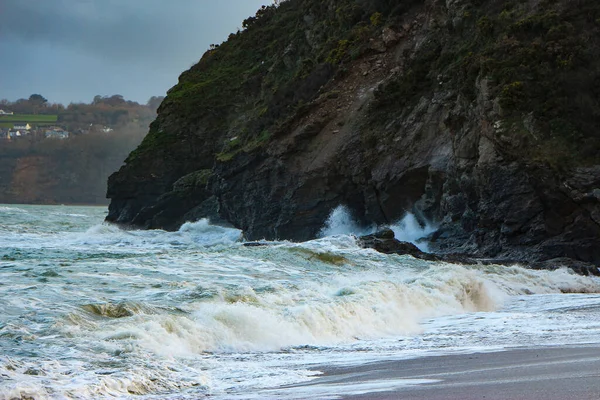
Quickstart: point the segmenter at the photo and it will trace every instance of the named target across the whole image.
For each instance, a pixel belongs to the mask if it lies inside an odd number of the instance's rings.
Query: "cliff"
[[[431,239],[436,252],[458,252],[480,257],[530,261],[554,260],[547,265],[557,265],[570,259],[600,265],[600,4],[595,0],[540,0],[523,2],[500,0],[393,1],[389,0],[289,0],[262,10],[244,22],[245,29],[205,54],[168,93],[143,143],[127,157],[126,164],[109,178],[108,196],[111,200],[107,220],[144,228],[176,229],[182,222],[206,216],[242,228],[248,238],[306,240],[316,235],[332,209],[343,203],[364,223],[389,224],[410,211],[441,226]]]

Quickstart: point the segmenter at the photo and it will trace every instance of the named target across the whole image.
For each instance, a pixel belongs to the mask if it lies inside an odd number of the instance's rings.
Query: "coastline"
[[[486,400],[524,399],[537,400],[600,399],[600,344],[584,345],[550,346],[527,348],[511,348],[501,351],[431,356],[415,359],[377,362],[356,366],[318,368],[325,373],[312,381],[272,391],[286,398],[306,398],[364,400],[368,399],[387,400],[395,399],[412,400],[439,400],[443,399]]]

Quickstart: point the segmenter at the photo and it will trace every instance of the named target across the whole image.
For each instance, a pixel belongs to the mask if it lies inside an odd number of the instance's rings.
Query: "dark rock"
[[[384,228],[384,229],[379,230],[375,233],[371,235],[363,237],[364,238],[371,237],[375,239],[393,239],[395,238],[395,234],[393,230],[388,228]]]
[[[422,251],[412,243],[399,241],[395,239],[394,232],[390,229],[385,229],[371,235],[361,236],[358,240],[360,246],[364,248],[371,248],[379,252],[386,254],[411,255],[416,258],[427,260],[438,260],[439,258],[432,254],[426,253]]]
[[[430,261],[441,261],[458,264],[471,265],[479,264],[488,265],[492,264],[509,265],[519,264],[527,266],[533,269],[550,270],[555,270],[561,268],[569,268],[576,273],[587,276],[600,276],[600,269],[594,264],[577,260],[573,258],[565,257],[554,258],[544,261],[529,262],[522,259],[492,258],[478,258],[459,253],[431,254],[422,251],[412,243],[402,242],[395,239],[394,232],[390,229],[384,229],[373,234],[359,237],[358,240],[359,245],[364,248],[370,248],[382,253],[387,254],[409,255],[415,258]]]
[[[247,242],[243,243],[244,248],[245,247],[264,247],[269,246],[269,243],[261,242]]]
[[[560,268],[569,268],[575,272],[582,275],[589,276],[600,276],[600,269],[596,265],[572,259],[573,258],[556,258],[540,262],[534,262],[529,265],[532,269],[554,270]]]

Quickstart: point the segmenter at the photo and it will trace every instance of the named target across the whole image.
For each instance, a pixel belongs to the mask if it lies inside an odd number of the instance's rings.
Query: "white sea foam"
[[[82,218],[90,218],[90,215],[78,213],[66,212],[55,211],[50,213],[50,215],[54,216],[63,217]]]
[[[23,209],[19,208],[15,206],[0,206],[0,212],[5,213],[27,213],[27,211]]]
[[[178,232],[123,230],[105,223],[88,228],[86,219],[73,217],[73,225],[66,233],[50,223],[40,229],[37,224],[44,219],[43,208],[34,208],[18,222],[28,229],[25,234],[0,227],[0,241],[11,245],[0,249],[0,303],[0,398],[124,398],[136,396],[151,398],[196,398],[208,395],[220,398],[272,393],[265,389],[310,380],[318,373],[310,368],[322,364],[351,364],[387,358],[406,358],[451,352],[493,349],[519,345],[600,342],[600,283],[597,279],[576,275],[566,269],[554,271],[535,271],[516,266],[469,266],[421,261],[408,256],[387,255],[358,247],[351,233],[356,228],[342,214],[329,227],[347,227],[307,243],[271,242],[262,247],[242,247],[238,230],[210,225],[206,220],[184,225]],[[408,220],[403,229],[418,232],[425,229]],[[91,221],[101,220],[102,212],[91,210]],[[370,392],[378,388],[355,388]]]
[[[238,242],[242,239],[242,231],[232,228],[212,225],[208,219],[202,219],[196,222],[189,222],[184,224],[179,230],[179,234],[188,235],[193,241],[195,243],[202,245],[209,246],[223,244],[230,244]]]
[[[205,246],[228,245],[241,241],[242,232],[238,229],[212,225],[209,220],[203,219],[196,222],[185,223],[177,232],[167,232],[160,230],[126,230],[109,223],[104,223],[93,226],[84,233],[71,234],[68,239],[77,244],[88,245],[98,245],[133,246],[138,248],[151,247],[158,248],[188,246]]]
[[[385,379],[339,383],[333,380],[331,382],[326,379],[320,381],[321,383],[304,386],[294,386],[283,389],[272,389],[262,391],[253,396],[244,395],[232,397],[233,399],[237,398],[252,399],[275,398],[290,400],[303,399],[312,398],[310,399],[333,400],[349,396],[356,396],[381,392],[390,392],[402,388],[419,385],[428,384],[439,382],[439,380],[429,379]]]
[[[188,303],[182,315],[160,314],[143,314],[119,323],[110,323],[85,335],[94,335],[100,340],[135,339],[136,344],[163,356],[174,357],[211,352],[277,351],[285,348],[304,345],[327,346],[352,343],[360,340],[419,334],[422,330],[419,321],[428,318],[474,312],[491,312],[502,306],[509,294],[538,293],[559,293],[566,290],[580,292],[598,292],[600,287],[591,280],[562,271],[530,271],[517,267],[511,267],[512,278],[507,280],[498,267],[484,271],[448,264],[439,264],[420,270],[403,269],[401,265],[395,264],[382,271],[358,271],[331,275],[326,273],[319,278],[300,283],[272,286],[270,290],[258,292],[251,286],[237,286],[230,289],[218,288],[209,299]],[[510,283],[530,280],[527,288]]]

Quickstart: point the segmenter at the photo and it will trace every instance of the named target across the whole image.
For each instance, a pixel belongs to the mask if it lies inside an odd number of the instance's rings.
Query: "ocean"
[[[104,223],[105,207],[0,205],[0,399],[198,399],[209,395],[211,399],[314,398],[310,387],[298,384],[318,379],[323,370],[332,366],[350,366],[379,361],[413,359],[435,355],[501,351],[510,348],[600,343],[600,279],[576,275],[568,270],[535,271],[516,266],[481,265],[469,266],[418,260],[408,256],[386,255],[358,247],[354,235],[358,229],[343,209],[336,210],[323,230],[323,238],[303,243],[269,242],[257,247],[244,247],[242,231],[210,225],[206,220],[186,224],[177,232],[124,230]],[[416,241],[422,228],[410,217],[393,227],[399,237]],[[352,393],[352,385],[334,385],[319,393],[318,398],[335,398]]]

